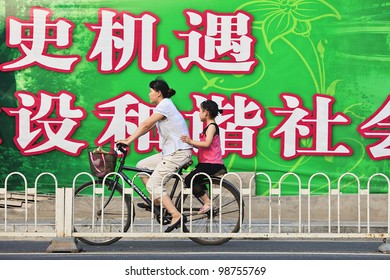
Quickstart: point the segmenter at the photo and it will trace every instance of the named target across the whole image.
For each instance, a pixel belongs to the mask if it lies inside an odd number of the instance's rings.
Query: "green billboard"
[[[297,173],[304,187],[312,175],[321,172],[329,177],[334,189],[341,174],[354,173],[365,187],[368,177],[377,173],[387,174],[390,155],[390,71],[390,5],[385,1],[315,0],[199,1],[68,0],[40,1],[0,0],[0,181],[4,181],[7,175],[15,171],[24,173],[31,184],[41,172],[53,172],[61,186],[71,186],[74,175],[89,169],[86,151],[89,146],[114,146],[114,142],[130,135],[141,122],[151,114],[153,107],[148,100],[149,82],[161,75],[177,93],[172,99],[187,121],[192,138],[197,138],[203,127],[198,116],[199,104],[206,99],[215,100],[225,112],[217,120],[220,126],[225,165],[230,172],[265,172],[276,183],[284,173]],[[130,149],[133,162],[159,150],[158,135],[153,130],[139,139]],[[356,178],[351,176],[342,181],[342,191],[348,193],[357,192]],[[320,178],[312,181],[312,191],[318,193],[328,192],[327,180]],[[256,176],[256,194],[268,194],[268,186],[264,177]],[[283,194],[297,194],[296,179],[287,179]],[[377,178],[372,192],[387,192],[388,186],[383,178]],[[11,185],[19,186],[18,178]]]

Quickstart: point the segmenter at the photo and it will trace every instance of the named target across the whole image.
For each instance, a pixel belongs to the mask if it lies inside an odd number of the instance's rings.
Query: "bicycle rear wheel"
[[[235,233],[239,231],[240,227],[240,221],[242,221],[244,216],[244,206],[242,206],[242,210],[240,213],[240,193],[230,182],[223,180],[221,188],[220,186],[221,178],[213,177],[211,185],[209,179],[204,180],[201,184],[202,187],[207,187],[209,197],[211,197],[211,188],[213,191],[213,210],[203,214],[198,214],[199,209],[201,208],[203,204],[200,200],[193,196],[192,197],[192,208],[190,204],[191,199],[189,195],[183,195],[183,214],[187,216],[188,222],[183,225],[183,232],[202,233]],[[227,242],[232,238],[216,237],[199,237],[195,238],[189,238],[193,241],[202,245],[220,245]],[[177,209],[181,210],[181,195],[179,195],[176,204]],[[190,216],[192,216],[192,221],[190,224]]]
[[[118,241],[121,237],[104,236],[104,233],[115,233],[126,232],[129,228],[133,218],[134,220],[134,205],[133,208],[133,217],[131,217],[131,197],[127,194],[123,196],[123,189],[121,185],[117,184],[112,196],[112,187],[115,181],[107,179],[103,187],[103,181],[101,178],[95,181],[95,193],[92,181],[84,184],[76,189],[74,200],[74,230],[77,232],[88,233],[92,233],[91,236],[78,237],[79,240],[86,244],[93,245],[109,245]],[[104,201],[101,200],[103,196]]]

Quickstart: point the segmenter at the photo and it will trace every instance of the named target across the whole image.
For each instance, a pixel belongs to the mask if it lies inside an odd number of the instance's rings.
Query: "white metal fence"
[[[80,173],[73,179],[73,188],[62,188],[58,186],[56,176],[50,173],[42,173],[36,179],[33,186],[29,185],[23,173],[15,172],[10,174],[5,178],[4,187],[0,188],[0,237],[46,237],[50,238],[67,237],[71,238],[101,236],[114,236],[130,238],[158,238],[217,237],[244,238],[384,238],[390,237],[390,181],[388,177],[381,173],[374,174],[368,178],[367,186],[362,186],[359,177],[352,173],[342,174],[337,181],[337,189],[331,189],[331,179],[324,173],[316,173],[311,176],[307,183],[303,184],[300,177],[293,173],[287,173],[280,177],[279,182],[272,182],[270,176],[262,172],[254,174],[248,182],[243,183],[239,175],[233,172],[223,175],[222,180],[234,181],[237,188],[240,192],[240,210],[245,213],[238,232],[234,233],[224,231],[223,227],[215,227],[209,232],[196,232],[191,230],[192,221],[190,217],[188,224],[189,232],[178,230],[168,233],[164,233],[165,226],[155,220],[154,213],[137,208],[131,209],[131,216],[135,210],[135,217],[128,231],[117,231],[113,233],[110,228],[105,226],[103,221],[99,221],[100,225],[95,225],[100,229],[93,232],[74,232],[74,189],[78,186],[79,176],[88,176],[94,178],[87,173]],[[15,193],[8,190],[8,181],[13,176],[20,176],[24,183],[24,192],[18,193],[19,205],[13,205]],[[327,195],[313,195],[311,189],[313,178],[322,177],[328,184]],[[42,176],[52,177],[55,195],[41,195],[39,191],[39,183]],[[295,178],[299,191],[297,196],[282,196],[285,179],[290,176]],[[387,194],[371,194],[372,179],[382,177],[387,183]],[[269,191],[269,196],[255,196],[255,182],[259,177],[267,179]],[[347,176],[356,180],[357,194],[343,194],[341,190],[342,183]],[[125,188],[124,193],[130,195],[134,205],[142,200],[135,197],[131,188]],[[190,194],[192,189],[182,189],[184,194]],[[218,195],[218,188],[211,191]],[[125,186],[125,181],[120,183]],[[92,210],[89,214],[94,215]]]

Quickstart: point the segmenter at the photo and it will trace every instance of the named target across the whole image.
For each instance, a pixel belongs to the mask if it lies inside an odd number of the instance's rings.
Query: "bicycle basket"
[[[103,177],[109,173],[115,171],[117,157],[117,153],[114,149],[109,149],[109,151],[105,151],[100,147],[95,147],[97,148],[92,148],[88,149],[88,158],[89,158],[91,174],[94,176],[99,177]]]

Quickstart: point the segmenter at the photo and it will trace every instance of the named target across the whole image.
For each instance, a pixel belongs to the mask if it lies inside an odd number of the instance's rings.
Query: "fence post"
[[[383,244],[378,248],[379,251],[386,254],[390,254],[390,244],[388,240],[386,239],[388,238],[384,238],[383,240]]]
[[[55,215],[56,219],[55,223],[56,231],[56,236],[51,242],[47,250],[48,253],[76,253],[81,251],[82,249],[78,244],[76,239],[72,237],[73,215],[73,188],[56,188],[56,213]]]

